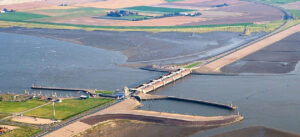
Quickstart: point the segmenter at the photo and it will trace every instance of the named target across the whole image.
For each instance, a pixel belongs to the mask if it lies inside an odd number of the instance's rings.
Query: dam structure
[[[176,71],[170,72],[166,74],[154,79],[137,86],[129,89],[132,91],[137,92],[141,92],[146,94],[159,88],[177,80],[186,76],[190,74],[191,74],[192,71],[190,69],[186,69],[182,68],[177,70]]]

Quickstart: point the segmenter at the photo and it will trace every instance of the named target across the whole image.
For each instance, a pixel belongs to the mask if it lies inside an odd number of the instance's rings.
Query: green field
[[[60,103],[55,103],[55,109],[56,115],[55,119],[64,120],[71,117],[88,110],[92,108],[96,107],[100,105],[103,105],[111,101],[112,101],[112,99],[98,98],[91,98],[86,100],[72,99],[68,99],[64,100]],[[47,105],[29,112],[25,113],[26,116],[35,116],[43,118],[47,118],[49,119],[53,118],[53,108],[52,104],[48,104],[50,105]]]
[[[19,128],[13,130],[0,135],[2,137],[30,137],[39,132],[40,132],[40,129],[33,127],[22,126],[18,126]],[[12,126],[14,126],[13,124]]]
[[[300,19],[300,10],[289,10],[294,16],[296,19]]]
[[[0,14],[0,20],[13,21],[22,21],[32,19],[42,18],[49,17],[49,16],[42,15],[38,14],[27,13],[23,12],[11,12],[13,13],[8,13]]]
[[[137,6],[135,7],[124,8],[123,10],[136,11],[141,12],[156,13],[173,13],[186,12],[195,11],[190,9],[173,8],[171,8],[158,7],[144,6]]]
[[[10,116],[10,114],[6,113],[0,113],[0,120],[8,116]]]
[[[115,92],[113,91],[96,91],[96,93],[103,94],[113,94]]]
[[[49,21],[63,19],[73,18],[80,17],[97,16],[104,15],[105,13],[104,9],[96,8],[74,8],[70,9],[51,9],[33,10],[27,12],[29,12],[44,13],[50,16],[46,18],[34,19],[34,21]]]
[[[36,99],[32,99],[34,100],[29,100],[25,102],[0,102],[0,114],[1,112],[4,113],[13,113],[22,112],[29,109],[39,106],[45,103],[44,101],[40,101]]]
[[[187,69],[192,68],[202,63],[198,62],[195,62],[195,63],[189,65],[184,68],[189,68]]]

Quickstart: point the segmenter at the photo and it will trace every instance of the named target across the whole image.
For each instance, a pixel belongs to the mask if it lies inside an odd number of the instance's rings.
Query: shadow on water
[[[138,109],[145,110],[155,111],[162,112],[174,113],[190,115],[207,116],[217,116],[226,115],[237,114],[235,113],[237,112],[226,109],[212,106],[196,103],[181,101],[172,100],[168,99],[165,99],[161,100],[150,100],[144,101],[142,102],[143,106]]]

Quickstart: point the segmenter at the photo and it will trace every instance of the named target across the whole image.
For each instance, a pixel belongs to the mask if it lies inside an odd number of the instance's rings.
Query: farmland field
[[[190,9],[173,8],[171,8],[158,7],[144,6],[137,6],[135,7],[124,8],[124,10],[135,11],[145,12],[156,13],[171,13],[186,12],[195,11]]]
[[[103,105],[111,101],[112,101],[112,99],[96,98],[92,98],[90,99],[85,100],[73,99],[67,99],[62,101],[62,103],[56,103],[55,105],[56,117],[54,118],[58,119],[63,120],[78,114],[82,112],[86,111],[92,108],[96,107],[100,105]],[[53,108],[52,104],[48,104],[50,105],[47,105],[29,112],[25,113],[25,115],[30,116],[35,116],[43,118],[53,118]]]
[[[15,21],[19,21],[32,19],[41,18],[50,17],[45,15],[36,14],[21,12],[14,12],[10,13],[0,14],[0,20],[6,20],[11,21],[9,20]]]
[[[27,11],[27,12],[44,15],[51,16],[46,18],[37,19],[34,21],[48,21],[59,20],[63,20],[71,18],[82,17],[87,17],[103,15],[105,14],[104,9],[96,8],[72,8],[68,9],[51,9],[33,10]]]

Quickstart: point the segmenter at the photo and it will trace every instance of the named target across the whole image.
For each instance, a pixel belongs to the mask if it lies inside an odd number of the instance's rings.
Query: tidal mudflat
[[[255,33],[248,36],[241,35],[240,33],[228,32],[213,32],[200,34],[196,33],[168,32],[157,33],[145,32],[126,32],[104,31],[94,31],[72,30],[32,29],[21,28],[1,28],[0,32],[6,32],[30,35],[55,39],[72,42],[77,44],[99,48],[114,51],[118,51],[127,57],[127,63],[148,64],[157,63],[161,64],[180,63],[184,63],[198,59],[202,59],[219,54],[223,52],[253,40],[266,34],[265,32]]]
[[[296,33],[296,34],[290,36],[278,42],[252,54],[247,56],[244,58],[236,62],[222,68],[222,72],[229,73],[286,73],[290,72],[294,70],[296,65],[300,59],[300,33]]]

